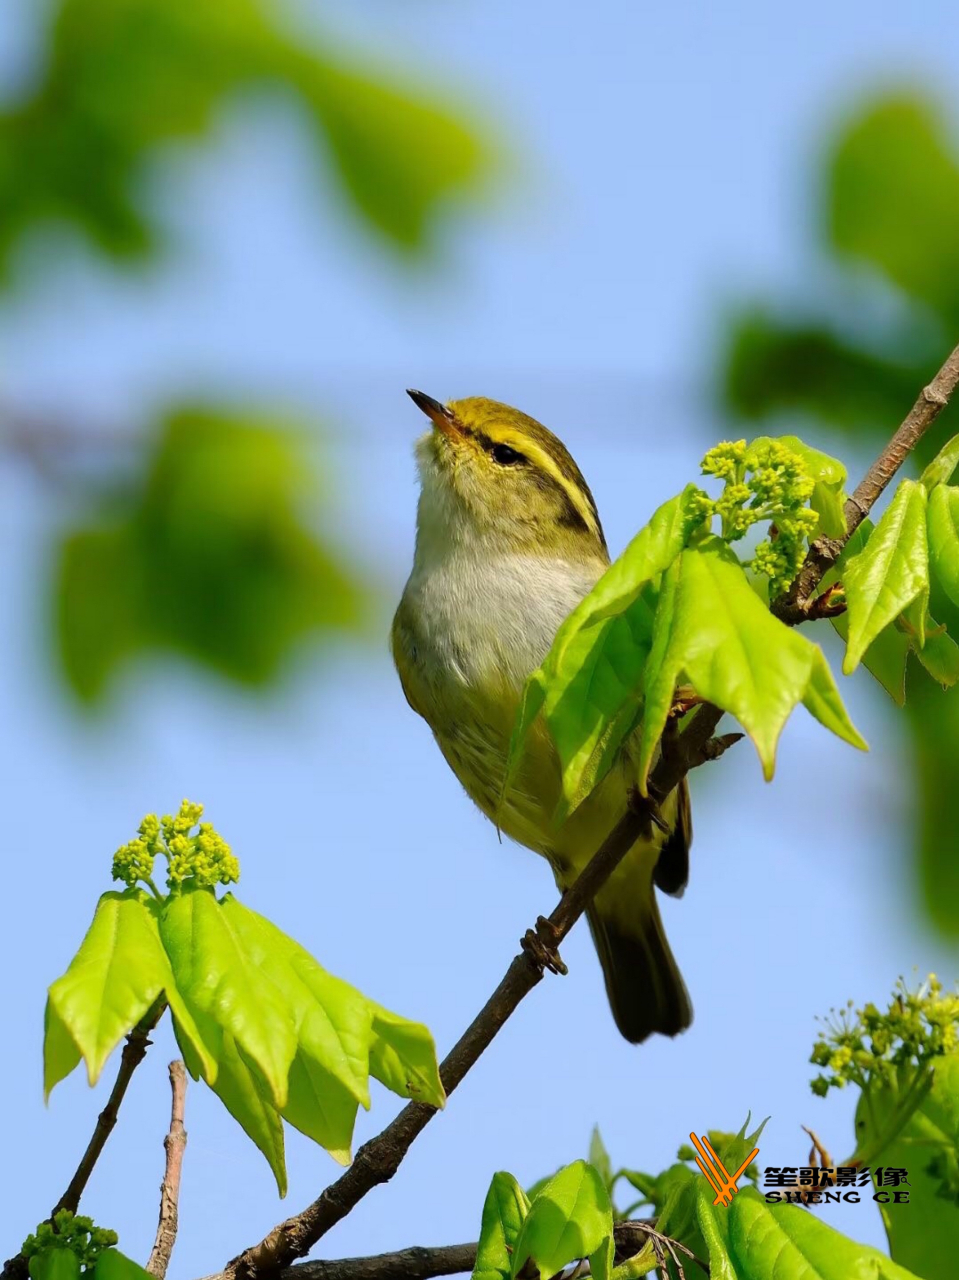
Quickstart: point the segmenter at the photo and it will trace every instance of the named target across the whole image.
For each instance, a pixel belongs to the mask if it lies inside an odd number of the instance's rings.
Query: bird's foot
[[[554,974],[566,975],[568,970],[558,951],[559,935],[554,925],[542,915],[537,918],[535,929],[529,929],[521,940],[521,947],[539,967]]]

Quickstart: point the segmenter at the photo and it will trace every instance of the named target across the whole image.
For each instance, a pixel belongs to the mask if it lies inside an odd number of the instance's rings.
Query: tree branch
[[[170,1063],[168,1068],[172,1094],[170,1129],[164,1140],[166,1159],[164,1177],[162,1183],[158,1226],[154,1245],[145,1269],[159,1280],[164,1280],[176,1240],[178,1225],[178,1204],[183,1158],[187,1140],[184,1117],[187,1077],[184,1063],[178,1059]]]
[[[166,1007],[166,998],[161,994],[126,1039],[116,1080],[106,1105],[100,1114],[93,1134],[87,1148],[69,1185],[51,1212],[51,1219],[63,1208],[75,1213],[96,1163],[117,1121],[119,1109],[134,1072],[142,1061],[151,1042],[148,1037],[159,1021]]]
[[[959,345],[950,354],[932,381],[925,387],[895,434],[870,467],[845,506],[846,533],[839,539],[819,538],[810,548],[800,572],[788,591],[771,605],[772,612],[783,621],[793,625],[809,618],[814,610],[815,592],[823,576],[839,556],[843,548],[913,449],[946,406],[959,381]]]
[[[277,1280],[433,1280],[438,1277],[472,1271],[476,1263],[477,1247],[475,1243],[433,1247],[415,1246],[384,1254],[336,1260],[313,1260],[288,1267],[280,1272]],[[700,1266],[708,1275],[708,1266],[679,1242],[657,1232],[653,1220],[637,1219],[615,1223],[614,1230],[617,1262],[636,1255],[649,1239],[655,1239],[677,1248]],[[218,1273],[203,1280],[227,1280],[228,1273]],[[588,1275],[588,1268],[581,1274]]]
[[[359,1149],[351,1167],[302,1212],[277,1225],[263,1240],[232,1260],[224,1273],[224,1280],[251,1280],[275,1274],[309,1251],[326,1232],[349,1213],[372,1188],[391,1179],[412,1143],[437,1112],[433,1106],[411,1101],[383,1131]],[[650,830],[657,803],[676,787],[689,770],[722,752],[711,746],[712,735],[722,712],[708,705],[698,709],[682,732],[673,731],[664,737],[662,753],[650,779],[651,801],[637,797],[547,920],[539,919],[536,934],[553,949],[565,938],[597,892],[636,841]],[[441,1064],[441,1077],[447,1094],[452,1093],[520,1003],[543,977],[543,962],[525,948],[516,956],[491,997]]]

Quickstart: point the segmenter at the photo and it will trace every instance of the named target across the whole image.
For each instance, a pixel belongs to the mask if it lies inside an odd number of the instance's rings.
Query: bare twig
[[[184,1063],[178,1059],[170,1063],[168,1068],[171,1087],[171,1118],[169,1131],[164,1140],[166,1160],[161,1192],[159,1219],[154,1246],[145,1269],[159,1280],[164,1280],[176,1239],[178,1224],[178,1204],[183,1157],[188,1137],[184,1125],[184,1115],[187,1077]]]
[[[844,546],[918,442],[939,416],[959,382],[959,345],[950,354],[932,381],[923,389],[914,405],[895,434],[870,467],[845,506],[846,533],[839,539],[820,538],[813,544],[797,577],[787,592],[772,604],[772,612],[783,621],[793,624],[810,618],[816,589],[823,576],[839,556]]]
[[[83,1192],[99,1157],[117,1121],[119,1109],[134,1072],[142,1061],[151,1042],[148,1037],[159,1021],[166,1007],[166,998],[161,994],[127,1037],[122,1053],[117,1077],[106,1105],[100,1114],[93,1134],[87,1148],[69,1185],[51,1212],[51,1219],[63,1208],[76,1213]]]
[[[224,1274],[229,1280],[247,1280],[274,1274],[304,1255],[374,1187],[392,1178],[414,1140],[436,1114],[435,1107],[411,1101],[383,1131],[360,1148],[351,1167],[302,1212],[277,1225],[263,1240],[231,1261]],[[528,949],[522,949],[487,1002],[441,1065],[441,1077],[447,1094],[455,1089],[523,999],[543,978],[543,966]],[[654,801],[644,801],[638,796],[537,933],[542,937],[545,930],[554,949],[567,935],[595,895],[638,838],[649,832]],[[661,757],[650,779],[650,795],[661,801],[676,787],[688,771],[712,757],[710,740],[722,713],[710,705],[699,708],[683,731],[666,734]]]

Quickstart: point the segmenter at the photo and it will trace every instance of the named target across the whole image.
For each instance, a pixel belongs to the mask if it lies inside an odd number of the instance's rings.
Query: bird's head
[[[506,553],[540,554],[574,560],[607,559],[606,544],[593,497],[580,470],[560,440],[537,421],[507,405],[479,396],[443,403],[413,389],[407,393],[432,422],[432,429],[416,442],[422,489],[419,518],[420,533],[455,541],[480,542]]]

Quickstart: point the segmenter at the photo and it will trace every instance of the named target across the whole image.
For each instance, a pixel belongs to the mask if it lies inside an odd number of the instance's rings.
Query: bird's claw
[[[537,919],[535,929],[529,929],[521,940],[521,947],[539,967],[556,975],[566,975],[568,970],[557,949],[559,938],[557,929],[547,918],[541,915]]]

